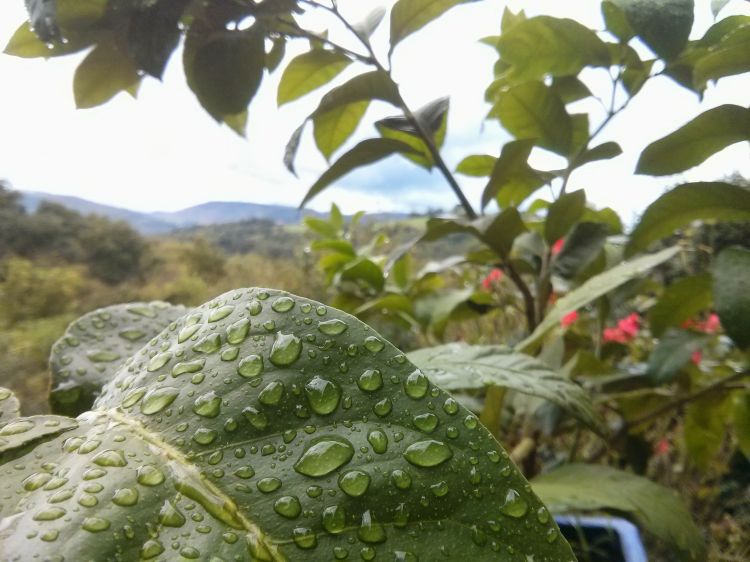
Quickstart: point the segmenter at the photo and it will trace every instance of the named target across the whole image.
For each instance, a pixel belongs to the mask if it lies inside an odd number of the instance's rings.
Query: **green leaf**
[[[399,312],[410,316],[414,316],[414,301],[410,298],[404,295],[396,294],[386,294],[386,295],[365,303],[355,310],[355,315],[361,316],[371,312],[383,313],[383,311],[391,312]]]
[[[649,356],[647,375],[652,384],[657,385],[667,384],[673,381],[680,373],[686,365],[690,363],[693,353],[700,350],[705,345],[706,335],[682,330],[669,330],[661,339]]]
[[[624,11],[632,28],[641,39],[658,55],[666,60],[674,59],[681,53],[687,43],[694,20],[694,0],[612,0],[614,4]]]
[[[314,49],[309,52],[295,57],[284,70],[277,90],[277,102],[279,106],[299,98],[312,91],[328,83],[341,73],[353,61],[341,53],[320,49]]]
[[[738,442],[739,448],[746,458],[750,459],[750,392],[739,392],[735,394],[733,402],[733,411],[732,415],[735,432]]]
[[[290,172],[296,176],[295,164],[296,155],[298,151],[301,138],[308,120],[305,120],[293,133],[286,145],[283,160],[284,165]]]
[[[592,96],[593,95],[588,87],[576,76],[556,76],[552,82],[552,90],[565,104],[572,103]]]
[[[623,43],[627,43],[635,34],[629,23],[626,15],[622,8],[616,5],[613,1],[606,0],[601,3],[602,14],[604,18],[607,30]]]
[[[498,94],[497,102],[490,113],[490,117],[497,117],[505,129],[519,139],[535,139],[540,146],[564,155],[568,153],[572,138],[572,123],[563,103],[550,88],[539,82],[527,82],[507,89]]]
[[[566,237],[562,249],[553,259],[552,270],[554,274],[565,279],[574,279],[600,256],[608,234],[608,228],[606,224],[591,222],[580,222],[575,224],[570,232]]]
[[[507,257],[517,236],[526,231],[526,227],[520,214],[516,208],[511,207],[498,214],[484,216],[472,221],[449,219],[431,218],[427,221],[425,234],[421,237],[421,241],[434,241],[449,235],[459,233],[469,234],[482,242],[497,253],[501,257]]]
[[[577,75],[585,66],[609,66],[610,56],[606,44],[597,37],[596,33],[572,19],[564,19],[547,16],[538,16],[521,22],[502,34],[499,39],[498,48],[503,61],[512,65],[510,75],[514,81],[533,80],[547,75],[558,76]]]
[[[676,492],[642,477],[606,466],[597,465],[569,464],[537,477],[532,482],[532,487],[554,513],[610,511],[617,515],[624,515],[677,551],[675,555],[684,560],[699,561],[705,560],[705,547],[701,533],[691,519],[690,511]]]
[[[490,155],[471,155],[464,158],[457,166],[455,172],[468,176],[475,177],[487,177],[491,175],[496,162],[498,158]]]
[[[622,149],[618,143],[614,142],[606,142],[586,150],[574,160],[573,165],[576,168],[595,161],[606,160],[612,159],[622,154]]]
[[[652,243],[660,239],[673,234],[675,230],[684,227],[697,220],[711,220],[734,221],[750,220],[750,190],[734,185],[717,182],[699,182],[680,185],[664,194],[647,208],[630,236],[625,252],[627,257],[645,249]]]
[[[311,187],[300,204],[300,208],[327,187],[356,168],[371,164],[394,154],[412,152],[412,148],[404,143],[390,139],[369,139],[361,142],[339,158]]]
[[[482,195],[482,204],[483,208],[499,195],[503,195],[504,202],[517,205],[521,202],[516,199],[524,198],[544,184],[544,179],[528,165],[528,159],[534,144],[533,140],[524,139],[506,143],[503,147],[500,157],[495,160],[491,175]],[[511,206],[507,204],[500,207],[506,207]]]
[[[678,130],[648,146],[642,154],[637,165],[636,174],[667,175],[685,171],[701,163],[714,154],[735,143],[750,140],[750,110],[740,106],[727,104],[706,111]]]
[[[226,125],[241,137],[245,138],[248,119],[248,111],[246,110],[240,113],[232,115],[225,115],[222,119],[225,125]]]
[[[688,403],[685,409],[684,434],[685,444],[689,457],[701,471],[706,472],[720,455],[724,442],[727,423],[731,414],[731,403],[728,395],[720,393],[714,393]]]
[[[86,57],[77,68],[75,72],[73,86],[76,104],[77,108],[91,108],[107,102],[119,92],[126,91],[139,83],[140,77],[132,60],[118,45],[110,42],[104,42],[98,44]]]
[[[522,353],[514,353],[506,347],[489,345],[469,345],[462,343],[453,343],[435,347],[420,349],[406,355],[415,364],[430,378],[433,383],[447,390],[468,390],[479,389],[489,386],[498,386],[545,399],[557,405],[600,435],[608,435],[608,429],[604,421],[596,410],[589,394],[580,386],[551,369],[543,362]]]
[[[100,31],[85,30],[65,32],[66,42],[50,43],[51,47],[41,41],[31,28],[28,21],[20,26],[10,39],[4,50],[4,54],[25,58],[46,58],[66,55],[80,51],[92,45],[105,35]]]
[[[286,39],[282,36],[273,38],[271,47],[266,54],[266,67],[269,73],[273,73],[280,65],[286,53]]]
[[[717,22],[708,29],[698,43],[701,46],[713,48],[729,35],[750,23],[750,16],[744,15],[736,15],[727,17]],[[697,49],[693,56],[700,58],[700,53]],[[692,57],[687,60],[694,60]]]
[[[131,14],[128,24],[127,36],[128,50],[137,68],[154,77],[161,80],[164,71],[169,58],[177,46],[181,35],[179,24],[184,12],[191,0],[157,0],[139,5]]]
[[[703,90],[709,80],[717,80],[724,77],[750,72],[750,54],[749,50],[750,40],[750,26],[744,25],[724,38],[704,56],[698,59],[695,64],[693,74],[693,80],[695,87],[699,90]]]
[[[642,256],[619,264],[604,272],[589,279],[576,289],[558,300],[532,334],[516,346],[516,351],[529,352],[537,347],[544,336],[553,328],[557,326],[565,315],[581,308],[625,283],[644,274],[654,267],[670,259],[679,252],[679,247],[670,247],[656,253]]]
[[[390,23],[390,42],[392,51],[398,43],[408,36],[442,15],[450,9],[461,4],[472,2],[477,0],[398,0],[392,9]]]
[[[385,278],[382,269],[370,259],[364,258],[360,258],[348,264],[341,271],[339,276],[342,281],[350,281],[367,286],[377,292],[382,291],[385,284]]]
[[[49,0],[25,0],[25,4],[29,15],[29,23],[39,37],[41,41],[45,43],[61,41],[62,35],[57,22],[57,3]]]
[[[257,25],[247,30],[210,32],[192,31],[187,34],[183,56],[183,65],[188,84],[208,113],[218,121],[222,120],[223,116],[241,113],[246,109],[260,86],[265,68],[265,35]]]
[[[725,331],[739,348],[746,349],[750,344],[750,250],[740,247],[731,247],[720,252],[715,261],[713,269],[713,295],[715,308]]]
[[[52,347],[49,364],[51,373],[50,404],[53,413],[74,417],[90,409],[103,386],[111,380],[114,374],[127,359],[174,321],[186,313],[185,307],[160,302],[112,305],[89,313],[69,325],[64,334]]]
[[[431,383],[402,353],[358,319],[310,300],[272,290],[248,289],[229,292],[184,316],[131,358],[97,400],[93,411],[76,420],[23,418],[0,430],[16,442],[33,431],[22,424],[47,430],[47,438],[13,448],[0,458],[3,527],[0,536],[4,550],[41,560],[59,555],[64,544],[66,560],[152,559],[164,553],[165,559],[282,560],[330,561],[334,553],[376,551],[393,558],[428,560],[465,558],[480,562],[497,560],[492,541],[538,560],[573,560],[572,552],[561,537],[550,543],[546,538],[557,532],[554,521],[539,521],[536,514],[543,507],[494,438],[464,407]],[[180,363],[206,361],[200,376],[174,374]],[[450,424],[459,428],[456,438],[445,437]],[[195,333],[181,344],[178,337],[197,326]],[[44,421],[61,423],[58,427],[46,427]]]
[[[423,326],[428,327],[432,333],[441,338],[450,319],[459,309],[462,305],[472,297],[474,290],[469,288],[464,289],[451,289],[430,293],[415,300],[414,305],[414,313],[416,318]]]
[[[360,101],[341,106],[321,114],[317,115],[313,118],[314,132],[314,137],[316,145],[325,158],[329,160],[335,151],[347,141],[355,131],[369,107],[370,101]]]
[[[710,275],[705,274],[682,278],[666,288],[655,305],[649,310],[649,323],[651,331],[654,336],[659,337],[670,327],[675,327],[694,317],[699,313],[711,307],[712,299],[712,281]]]
[[[6,388],[0,387],[0,427],[6,424],[20,415],[20,405],[19,401],[12,391]]]
[[[719,12],[728,4],[730,0],[711,0],[711,9],[714,17],[718,16]]]
[[[550,205],[545,222],[544,231],[545,238],[548,244],[553,244],[558,240],[564,237],[568,232],[581,217],[585,209],[586,202],[586,198],[584,190],[576,190],[578,191],[564,194]]]

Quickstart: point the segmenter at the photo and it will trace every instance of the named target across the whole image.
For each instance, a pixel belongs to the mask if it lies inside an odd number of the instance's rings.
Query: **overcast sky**
[[[137,101],[122,93],[103,107],[76,111],[72,93],[72,76],[81,54],[47,61],[22,59],[0,54],[0,178],[7,178],[16,188],[79,196],[98,202],[144,211],[172,211],[211,200],[240,201],[297,205],[326,164],[316,152],[310,130],[304,138],[298,161],[299,180],[287,172],[281,162],[284,146],[292,131],[316,105],[320,92],[277,110],[275,100],[279,72],[266,80],[251,106],[247,141],[215,123],[203,110],[185,84],[179,53],[170,61],[163,83],[145,78]],[[497,33],[504,4],[515,10],[524,7],[529,15],[544,14],[574,18],[594,28],[602,28],[598,0],[563,2],[559,0],[488,0],[460,7],[402,43],[394,55],[394,72],[408,103],[415,107],[447,94],[452,101],[445,157],[450,167],[472,152],[497,154],[508,138],[495,123],[482,121],[489,107],[483,102],[483,89],[490,79],[495,54],[476,40],[483,36]],[[750,78],[729,78],[709,88],[702,102],[664,77],[651,82],[621,117],[612,122],[599,141],[617,140],[626,152],[616,160],[590,165],[573,176],[571,188],[584,188],[596,205],[615,207],[628,221],[671,184],[683,181],[712,180],[737,171],[750,176],[748,143],[736,144],[680,177],[655,179],[632,174],[638,154],[646,145],[682,125],[703,110],[728,102],[746,106]],[[453,207],[455,198],[439,173],[428,174],[396,157],[348,176],[313,201],[310,206],[324,211],[335,200],[347,213],[359,210],[423,210],[428,207]],[[0,43],[4,46],[25,17],[23,0],[4,0],[0,6]],[[340,0],[343,11],[356,21],[377,5],[391,5],[392,1]],[[394,113],[392,108],[373,104],[354,140],[373,135],[373,120]],[[696,34],[700,35],[712,22],[708,0],[697,0]],[[472,200],[477,202],[484,182],[461,180]],[[541,152],[533,156],[538,166],[559,167],[557,158]],[[734,0],[723,13],[750,13],[748,2]],[[586,76],[594,88],[606,78],[601,69]],[[387,38],[387,24],[376,37],[381,45]],[[303,51],[304,43],[288,50],[289,54]]]

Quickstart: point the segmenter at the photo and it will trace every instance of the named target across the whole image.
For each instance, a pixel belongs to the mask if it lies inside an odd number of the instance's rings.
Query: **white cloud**
[[[316,103],[315,93],[304,103],[275,108],[275,85],[279,75],[270,78],[251,107],[248,141],[215,124],[200,107],[185,84],[178,55],[171,61],[163,85],[151,79],[145,80],[137,102],[123,94],[101,108],[75,111],[71,80],[80,55],[50,61],[26,60],[0,54],[0,75],[2,79],[0,174],[20,188],[71,194],[102,202],[139,210],[172,210],[211,200],[238,200],[296,205],[326,164],[315,151],[311,135],[307,134],[299,156],[300,179],[296,179],[283,168],[281,158],[288,136]],[[483,101],[483,88],[492,75],[493,51],[475,42],[479,37],[497,33],[503,1],[488,0],[462,7],[401,43],[394,59],[394,72],[409,103],[416,106],[446,94],[453,98],[445,156],[451,166],[471,152],[497,153],[507,137],[495,124],[482,122],[488,108]],[[704,109],[724,103],[745,104],[750,80],[744,77],[725,80],[708,90],[703,102],[665,79],[656,80],[603,134],[600,141],[615,139],[622,144],[626,154],[610,162],[592,165],[574,175],[571,188],[585,187],[596,204],[612,206],[629,218],[652,200],[675,179],[655,179],[632,175],[637,155],[648,143],[679,126]],[[347,211],[453,207],[454,196],[437,172],[423,175],[394,160],[352,175],[314,200],[311,207],[325,210],[333,199]],[[575,18],[588,25],[601,27],[597,1],[509,0],[514,10],[523,7],[531,14],[544,13]],[[720,153],[682,177],[687,180],[714,179],[737,170],[750,175],[747,142]],[[22,0],[6,0],[0,8],[0,42],[4,44],[24,17]],[[353,19],[363,17],[376,3],[351,0],[341,2]],[[367,137],[372,119],[393,113],[392,109],[373,105],[356,138]],[[710,25],[709,0],[699,0],[699,29]],[[475,202],[481,193],[481,182],[467,182],[467,191]],[[742,1],[729,8],[750,13]],[[383,32],[376,36],[376,44],[382,46],[386,38]],[[376,191],[379,177],[389,184]]]

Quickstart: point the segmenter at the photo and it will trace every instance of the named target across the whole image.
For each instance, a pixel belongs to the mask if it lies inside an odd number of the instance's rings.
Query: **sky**
[[[123,93],[97,109],[75,110],[71,79],[82,54],[49,60],[23,59],[0,53],[0,175],[16,188],[69,195],[140,211],[172,211],[209,201],[239,201],[298,205],[309,187],[326,168],[326,162],[316,151],[309,126],[298,156],[298,179],[282,165],[283,148],[292,132],[315,107],[323,90],[277,109],[275,98],[280,71],[266,78],[251,106],[247,139],[243,139],[205,114],[185,83],[179,52],[173,55],[162,83],[146,77],[136,100]],[[546,14],[575,19],[595,29],[603,29],[598,0],[485,0],[459,7],[401,43],[394,54],[394,75],[408,104],[414,108],[446,95],[451,98],[447,140],[442,153],[451,169],[466,155],[484,153],[497,155],[509,136],[495,123],[483,120],[489,108],[482,95],[491,78],[496,54],[477,39],[498,33],[503,6],[526,10],[528,15]],[[729,102],[746,106],[750,77],[731,77],[709,87],[702,101],[666,78],[655,78],[599,138],[599,142],[618,140],[625,153],[614,160],[592,164],[572,176],[570,189],[584,188],[595,206],[612,206],[629,222],[670,185],[688,181],[711,181],[737,171],[750,177],[748,142],[732,146],[678,177],[654,178],[633,175],[638,155],[649,143],[669,133],[707,109]],[[349,175],[314,199],[309,207],[326,211],[333,200],[345,211],[423,211],[429,208],[453,208],[455,197],[437,170],[430,174],[396,156]],[[0,6],[0,43],[3,47],[26,16],[22,0],[4,0]],[[348,146],[376,134],[371,123],[394,112],[393,107],[374,103]],[[354,22],[378,5],[391,6],[393,1],[339,0],[340,8]],[[712,23],[709,0],[696,0],[696,37]],[[560,158],[537,149],[531,163],[544,170],[561,166]],[[484,181],[459,177],[461,185],[477,207]],[[586,73],[585,79],[596,92],[609,80],[602,69]],[[721,15],[736,13],[750,14],[748,2],[733,0]],[[388,25],[385,21],[374,38],[375,46],[386,46]],[[287,49],[287,56],[304,52],[306,45],[301,41]],[[583,102],[570,107],[571,112],[601,109]],[[340,82],[364,69],[353,67],[341,75]],[[343,41],[343,32],[333,27],[330,37]],[[318,19],[311,19],[311,26],[323,25]]]

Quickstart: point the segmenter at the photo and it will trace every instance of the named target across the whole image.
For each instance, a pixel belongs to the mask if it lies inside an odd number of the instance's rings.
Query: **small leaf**
[[[736,105],[723,105],[706,111],[673,133],[651,144],[643,152],[636,167],[636,174],[667,175],[685,171],[701,163],[714,154],[735,143],[750,140],[750,110]]]
[[[248,119],[248,111],[246,110],[238,114],[223,116],[223,122],[238,135],[244,138],[246,135],[246,131]]]
[[[712,281],[710,275],[703,274],[695,276],[682,278],[665,288],[659,299],[649,312],[649,325],[654,336],[659,337],[669,328],[678,326],[687,320],[693,318],[699,313],[711,307],[712,301]]]
[[[177,46],[181,35],[181,31],[178,24],[191,0],[157,0],[136,7],[130,17],[127,33],[128,50],[134,61],[137,68],[156,78],[161,79],[168,60],[174,50]]]
[[[734,221],[750,220],[750,190],[734,185],[717,182],[699,182],[680,185],[664,194],[647,208],[630,236],[625,252],[627,257],[645,249],[652,243],[662,238],[673,234],[675,230],[686,226],[696,220],[711,220]]]
[[[740,247],[731,247],[720,252],[715,261],[713,271],[713,293],[715,308],[720,318],[722,327],[738,347],[745,350],[750,344],[750,250]]]
[[[623,262],[608,270],[589,279],[576,289],[558,300],[532,334],[516,346],[517,351],[529,352],[537,347],[544,336],[552,329],[558,326],[564,316],[579,309],[623,284],[646,273],[651,269],[675,256],[679,251],[679,247],[671,247],[653,254],[645,255],[631,260]]]
[[[626,15],[624,11],[612,1],[606,0],[602,2],[601,7],[607,30],[620,40],[623,43],[627,43],[635,34],[629,23]]]
[[[465,407],[435,385],[394,346],[356,318],[311,300],[269,289],[243,289],[225,294],[184,316],[129,359],[98,399],[93,410],[74,420],[53,417],[21,418],[0,429],[0,438],[13,442],[0,458],[1,540],[4,552],[20,552],[29,560],[53,559],[64,548],[66,560],[164,559],[285,560],[329,561],[333,552],[378,549],[387,559],[454,560],[462,557],[477,562],[496,561],[492,540],[536,560],[573,560],[573,555],[552,519],[539,522],[535,514],[544,507],[498,443]],[[200,375],[181,372],[195,362],[206,364]],[[441,537],[440,541],[414,540],[415,534]],[[445,437],[446,427],[459,427],[456,438]],[[510,515],[500,515],[497,508],[512,504]],[[180,334],[196,329],[191,338],[179,343]]]
[[[391,10],[390,33],[391,51],[402,40],[408,36],[442,15],[451,8],[461,4],[472,2],[477,0],[398,0]]]
[[[386,8],[379,6],[369,13],[363,21],[353,26],[356,32],[362,37],[369,39],[378,27],[386,14]]]
[[[105,34],[97,31],[73,31],[65,33],[66,41],[47,44],[43,43],[31,28],[28,22],[21,25],[10,39],[4,50],[4,54],[25,58],[45,58],[61,56],[78,52],[96,43]]]
[[[300,205],[302,207],[325,188],[356,168],[370,164],[397,153],[412,153],[412,148],[401,142],[390,139],[368,139],[360,143],[343,155],[325,172],[319,178],[308,191]]]
[[[20,415],[20,405],[19,401],[12,391],[6,388],[0,387],[0,427],[6,424]]]
[[[533,140],[523,139],[506,143],[503,147],[500,157],[495,160],[491,175],[482,195],[482,204],[483,208],[499,195],[504,199],[501,208],[519,205],[525,197],[546,183],[528,164],[528,159],[534,144]]]
[[[97,45],[76,68],[73,85],[76,104],[77,108],[91,108],[105,103],[120,92],[127,90],[140,81],[140,77],[132,60],[119,46],[110,42],[104,42]]]
[[[585,390],[574,382],[561,376],[541,361],[521,353],[514,353],[506,347],[471,345],[461,343],[452,343],[435,347],[420,349],[407,354],[408,358],[424,371],[431,381],[448,390],[472,390],[492,386],[498,386],[545,399],[557,405],[600,435],[608,435],[608,429],[604,421],[596,410],[590,396]]]
[[[695,63],[693,71],[693,82],[696,88],[700,91],[704,89],[709,80],[718,80],[724,77],[750,72],[750,51],[747,47],[750,43],[750,26],[743,25],[725,37],[704,56],[698,59]]]
[[[578,222],[572,229],[565,239],[562,249],[554,258],[552,268],[554,274],[565,279],[574,279],[596,260],[603,248],[608,234],[608,226],[602,223],[588,222]]]
[[[585,66],[608,66],[610,62],[609,52],[604,42],[599,39],[596,33],[574,20],[542,16],[538,16],[521,22],[502,34],[499,39],[498,47],[503,61],[512,66],[510,74],[515,81],[531,80],[541,78],[546,75],[559,76],[577,75]]]
[[[525,231],[526,227],[517,208],[511,207],[498,214],[481,217],[473,221],[449,219],[432,218],[428,219],[425,234],[421,237],[421,241],[434,241],[449,235],[459,233],[469,234],[482,242],[494,251],[501,257],[505,258],[510,252],[515,238]]]
[[[674,59],[680,54],[687,43],[693,23],[694,15],[694,0],[612,0],[613,3],[624,11],[632,28],[643,41],[659,56],[666,60]]]
[[[576,76],[557,76],[553,79],[552,86],[553,92],[566,104],[575,102],[592,96],[593,95],[588,87]]]
[[[685,366],[689,364],[694,353],[702,349],[706,340],[705,335],[683,330],[670,330],[661,339],[649,356],[647,375],[652,384],[657,385],[667,384],[673,381]]]
[[[698,562],[705,560],[705,547],[702,534],[692,521],[690,511],[676,492],[642,477],[606,466],[586,464],[570,464],[553,470],[532,480],[533,489],[554,513],[610,511],[617,515],[623,514],[631,519],[643,529],[665,542],[681,559]]]
[[[607,142],[586,150],[574,160],[573,167],[580,167],[591,162],[612,159],[622,154],[622,149],[618,143],[614,142]]]
[[[308,121],[304,121],[293,133],[286,145],[283,160],[285,166],[292,174],[297,175],[294,164],[303,132]]]
[[[299,98],[328,83],[341,73],[353,61],[341,53],[320,49],[314,49],[306,53],[295,57],[284,70],[278,87],[277,102],[279,106]]]
[[[187,308],[160,302],[115,305],[100,309],[87,314],[70,324],[65,333],[52,347],[50,357],[51,384],[50,395],[50,405],[53,413],[74,417],[90,409],[103,386],[113,378],[114,374],[125,361],[169,325],[187,312]]]
[[[357,76],[327,93],[322,99],[312,116],[314,117],[343,106],[362,101],[379,100],[389,102],[398,107],[400,100],[400,96],[397,86],[386,72],[375,70]]]
[[[487,177],[491,175],[497,159],[498,158],[490,155],[472,155],[463,159],[457,166],[455,172],[472,177]]]
[[[497,117],[505,128],[518,139],[535,139],[540,146],[564,155],[569,151],[572,139],[572,123],[563,103],[550,88],[539,82],[527,82],[512,87],[498,94],[497,102],[490,113],[490,117]]]
[[[265,67],[265,38],[262,30],[255,26],[249,29],[238,31],[225,31],[206,33],[199,31],[188,33],[183,54],[183,64],[188,84],[208,113],[218,121],[222,120],[224,115],[232,115],[244,112],[261,84]]]
[[[580,190],[573,192],[564,194],[550,205],[545,222],[544,230],[545,238],[548,244],[553,244],[558,240],[564,237],[573,226],[581,217],[584,211],[586,203],[586,199],[584,190]]]
[[[314,137],[316,145],[325,158],[329,160],[333,153],[345,143],[355,131],[368,109],[370,102],[365,100],[337,107],[324,113],[317,115],[313,118],[314,132]]]

